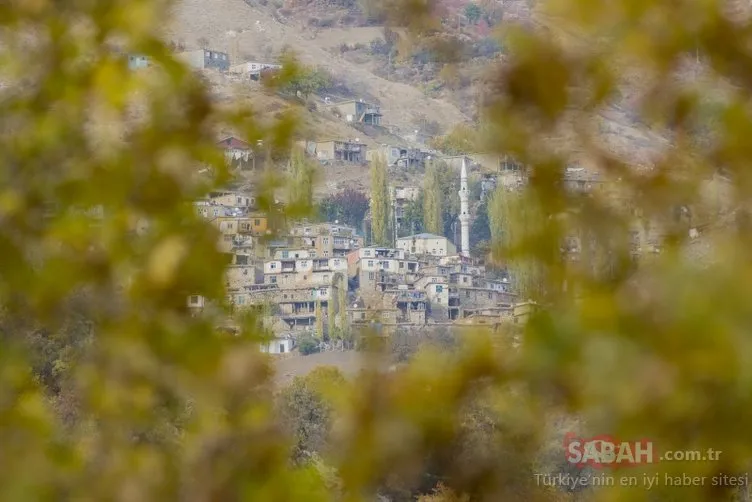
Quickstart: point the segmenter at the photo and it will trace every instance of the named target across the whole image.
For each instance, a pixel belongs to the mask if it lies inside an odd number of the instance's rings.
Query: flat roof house
[[[223,52],[206,49],[198,49],[200,50],[186,51],[177,55],[194,68],[201,69],[215,69],[222,72],[229,72],[230,64],[230,59],[228,54]]]
[[[346,122],[357,122],[372,125],[381,125],[382,114],[378,105],[367,103],[361,100],[349,100],[329,105],[330,108],[337,111]]]
[[[443,256],[453,255],[457,253],[456,246],[445,237],[428,233],[422,233],[397,239],[397,248],[403,250],[408,254]]]
[[[325,140],[316,143],[316,157],[321,160],[332,160],[356,163],[366,163],[366,158],[367,148],[366,144],[350,140]]]

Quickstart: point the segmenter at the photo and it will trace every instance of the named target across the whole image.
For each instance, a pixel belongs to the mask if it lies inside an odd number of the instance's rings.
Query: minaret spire
[[[459,197],[460,197],[460,213],[459,218],[461,226],[461,256],[470,257],[469,234],[469,221],[470,217],[469,212],[467,181],[467,171],[465,158],[463,158],[462,162]]]

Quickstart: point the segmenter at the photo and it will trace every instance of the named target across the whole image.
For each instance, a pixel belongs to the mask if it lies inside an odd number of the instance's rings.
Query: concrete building
[[[445,237],[427,233],[419,234],[408,236],[397,239],[397,248],[409,254],[420,255],[447,256],[456,254],[457,250],[455,245]]]
[[[337,112],[344,121],[348,122],[355,122],[373,125],[381,125],[382,114],[378,105],[364,102],[361,98],[361,100],[349,100],[338,103],[328,105],[329,108]]]
[[[320,160],[341,161],[362,164],[366,162],[367,148],[366,144],[358,142],[357,140],[326,140],[316,142],[315,147],[315,156]]]
[[[230,68],[230,59],[227,53],[206,49],[200,49],[198,50],[188,51],[177,54],[178,56],[195,69],[215,69],[222,72],[227,72]]]
[[[261,352],[272,354],[281,354],[290,353],[296,345],[294,333],[283,333],[275,336],[273,340],[266,342],[261,345]]]

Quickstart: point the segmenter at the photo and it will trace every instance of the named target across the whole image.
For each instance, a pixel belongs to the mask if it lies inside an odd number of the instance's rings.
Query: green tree
[[[371,198],[370,202],[372,235],[372,239],[374,244],[382,246],[386,246],[390,245],[389,233],[390,219],[390,212],[389,193],[387,175],[387,167],[385,159],[381,156],[377,156],[371,163]]]
[[[481,7],[474,2],[470,2],[465,6],[464,11],[465,16],[471,24],[477,24],[481,17],[483,13]]]
[[[417,234],[423,232],[424,228],[423,224],[424,214],[424,192],[421,190],[415,200],[411,200],[406,203],[403,209],[403,213],[400,230],[400,237]]]
[[[470,245],[473,250],[481,243],[491,241],[491,226],[488,211],[488,206],[489,202],[487,198],[477,206],[474,219],[470,228]]]
[[[368,210],[369,204],[368,198],[362,191],[351,188],[347,188],[343,190],[325,197],[321,201],[318,206],[318,211],[321,218],[325,221],[333,222],[338,220],[342,223],[361,229],[362,223]]]
[[[429,162],[426,168],[423,191],[424,211],[424,227],[427,232],[439,235],[443,235],[444,226],[442,218],[443,214],[443,193],[438,168]]]
[[[298,342],[298,349],[301,355],[308,355],[319,352],[320,348],[319,341],[314,337],[308,334],[304,334],[299,337]]]

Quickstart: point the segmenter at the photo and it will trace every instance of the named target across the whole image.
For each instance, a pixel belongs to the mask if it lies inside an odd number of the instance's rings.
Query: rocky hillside
[[[182,0],[177,4],[173,25],[169,27],[167,35],[171,40],[182,43],[188,48],[194,48],[203,42],[219,50],[224,50],[242,60],[272,60],[287,47],[295,51],[303,63],[324,68],[339,79],[357,95],[377,101],[381,105],[385,124],[398,132],[415,130],[416,117],[423,116],[427,121],[450,125],[469,119],[456,106],[445,100],[431,98],[419,89],[407,84],[391,81],[374,74],[367,65],[355,64],[336,51],[330,50],[345,44],[369,44],[372,40],[383,38],[383,30],[372,27],[332,28],[324,29],[307,25],[302,19],[294,17],[284,18],[270,5],[265,6],[250,4],[243,0]]]

